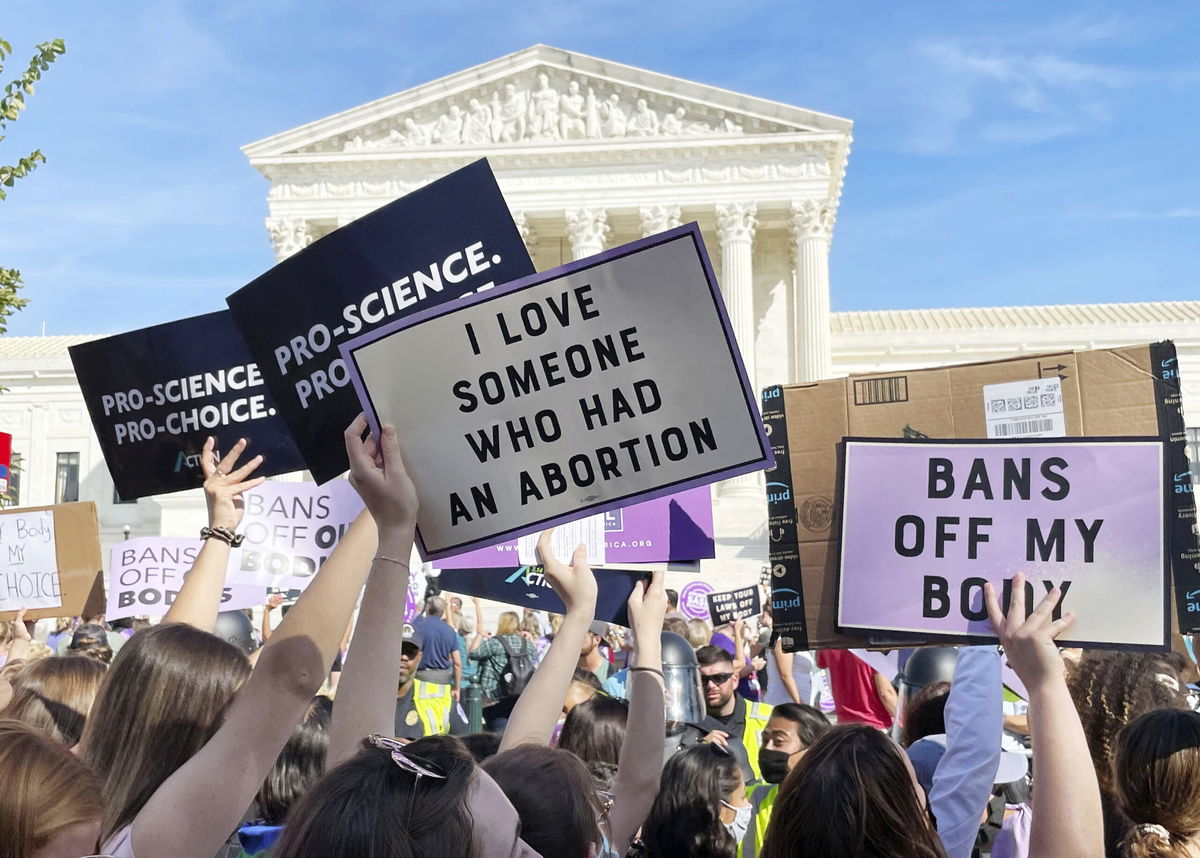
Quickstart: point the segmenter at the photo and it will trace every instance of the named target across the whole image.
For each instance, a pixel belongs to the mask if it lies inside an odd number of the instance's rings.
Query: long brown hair
[[[42,730],[52,738],[70,747],[78,743],[84,730],[85,722],[106,671],[105,665],[97,660],[80,656],[67,656],[42,659],[27,664],[12,681],[13,697],[1,713],[0,717],[18,720]]]
[[[33,727],[13,720],[0,720],[0,768],[4,782],[4,800],[0,802],[0,858],[26,858],[45,846],[52,838],[69,828],[82,824],[99,822],[103,809],[100,783],[94,774],[64,746]]]
[[[470,783],[477,770],[472,757],[459,740],[441,735],[421,738],[405,746],[405,752],[435,765],[446,775],[445,779],[417,778],[394,762],[389,752],[374,746],[366,739],[357,754],[329,771],[294,808],[273,853],[274,858],[309,858],[379,856],[473,856],[477,854],[468,799]]]
[[[82,757],[102,779],[107,806],[102,841],[129,824],[162,783],[198,751],[218,729],[221,713],[251,670],[245,656],[237,648],[211,634],[183,624],[165,624],[136,634],[121,648],[98,693],[82,737]]]
[[[1189,710],[1162,709],[1142,715],[1123,729],[1115,742],[1112,779],[1120,808],[1134,824],[1123,840],[1126,853],[1133,858],[1155,858],[1188,854],[1184,848],[1185,841],[1200,831],[1200,714]]]
[[[816,739],[780,787],[760,855],[764,858],[944,858],[944,850],[916,793],[917,788],[897,746],[881,732],[864,725],[846,725],[833,728]]]

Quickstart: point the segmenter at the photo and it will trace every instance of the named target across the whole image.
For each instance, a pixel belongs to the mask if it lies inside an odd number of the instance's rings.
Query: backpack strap
[[[510,662],[511,662],[515,654],[511,647],[505,639],[503,635],[497,635],[495,639],[501,646]]]

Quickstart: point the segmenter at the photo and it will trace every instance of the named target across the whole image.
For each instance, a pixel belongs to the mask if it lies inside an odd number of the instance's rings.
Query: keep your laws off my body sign
[[[1025,572],[1029,608],[1056,585],[1063,594],[1057,613],[1074,612],[1077,618],[1064,645],[1101,645],[1161,649],[1167,646],[1169,578],[1164,525],[1165,491],[1163,443],[1157,439],[1065,439],[995,442],[915,442],[845,439],[838,598],[838,630],[916,633],[931,636],[993,639],[982,599],[983,582],[991,581],[1007,606],[1013,574]]]
[[[550,525],[766,467],[772,457],[697,227],[691,224],[410,318],[343,345],[342,350],[373,428],[388,422],[398,427],[406,465],[422,498],[417,530],[422,557],[433,559],[529,533]]]

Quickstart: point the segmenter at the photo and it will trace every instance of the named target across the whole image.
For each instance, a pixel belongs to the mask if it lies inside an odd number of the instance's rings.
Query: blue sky
[[[0,32],[15,48],[4,78],[11,77],[37,41],[62,36],[69,50],[51,70],[0,148],[5,163],[40,145],[49,161],[0,203],[0,264],[22,268],[31,304],[9,323],[15,334],[115,332],[223,307],[223,297],[273,264],[264,224],[267,184],[238,149],[252,141],[540,42],[851,118],[856,133],[831,258],[834,309],[859,309],[1195,299],[1200,265],[1200,4],[1065,2],[767,2],[730,0],[484,3],[453,0],[398,2],[112,0],[29,3],[5,15]]]

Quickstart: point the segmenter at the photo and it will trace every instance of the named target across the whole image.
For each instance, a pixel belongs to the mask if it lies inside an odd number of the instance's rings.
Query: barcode
[[[883,378],[856,380],[854,384],[855,405],[881,404],[908,401],[907,376],[896,376]]]
[[[1051,431],[1055,428],[1053,419],[1034,419],[1036,420],[1017,421],[1006,423],[998,423],[992,426],[992,437],[1016,436]]]

